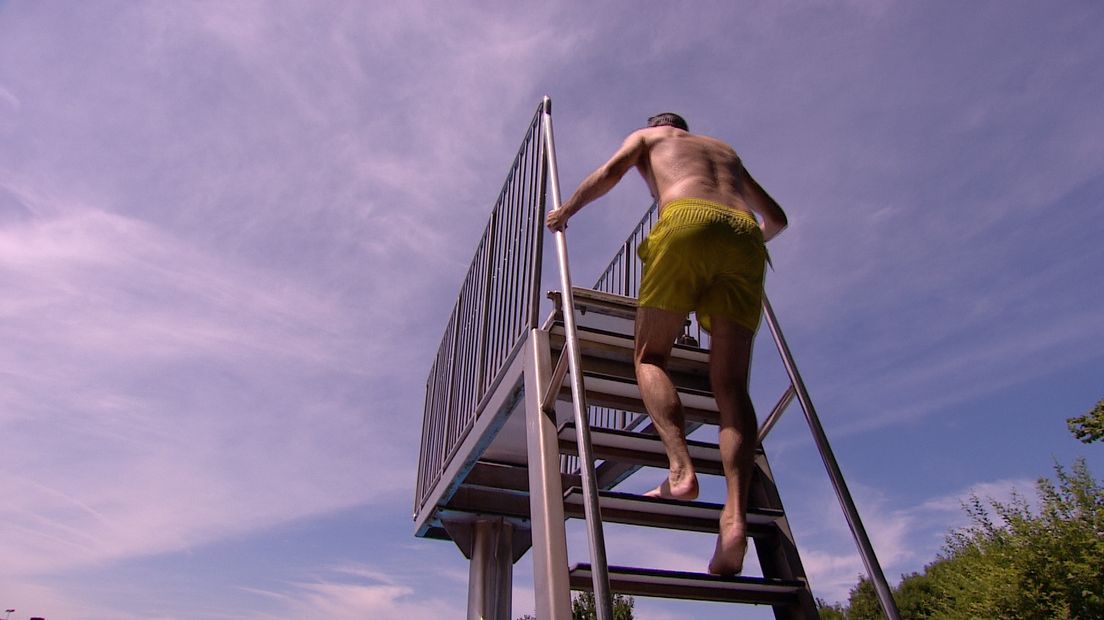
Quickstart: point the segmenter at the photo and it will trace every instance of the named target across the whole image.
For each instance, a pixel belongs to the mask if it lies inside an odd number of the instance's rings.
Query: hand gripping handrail
[[[568,355],[568,367],[570,371],[573,411],[577,434],[577,440],[584,499],[584,509],[592,568],[592,582],[598,620],[613,620],[612,601],[609,583],[604,537],[598,501],[598,496],[581,363],[575,320],[575,311],[569,267],[565,232],[561,230],[554,233],[559,269],[561,292],[561,303],[566,341],[564,354]],[[546,96],[543,100],[543,127],[548,168],[548,177],[554,209],[562,207],[551,117],[551,99]]]

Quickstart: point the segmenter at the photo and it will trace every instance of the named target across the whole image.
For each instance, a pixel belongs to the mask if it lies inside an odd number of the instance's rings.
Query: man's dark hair
[[[674,113],[667,112],[655,115],[648,119],[648,127],[670,126],[678,128],[688,132],[688,124],[682,117]]]

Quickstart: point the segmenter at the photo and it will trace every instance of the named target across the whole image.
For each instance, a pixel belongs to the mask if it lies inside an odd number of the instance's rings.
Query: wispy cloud
[[[515,14],[479,13],[418,4],[371,9],[351,3],[338,11],[341,20],[293,5],[285,12],[247,3],[228,8],[202,4],[98,12],[95,18],[131,25],[116,37],[86,40],[95,53],[75,54],[64,41],[86,38],[85,24],[55,20],[36,48],[21,48],[20,63],[44,69],[36,75],[7,71],[0,102],[13,143],[41,159],[0,159],[0,182],[6,191],[0,238],[0,282],[5,287],[0,419],[16,469],[0,479],[0,490],[13,498],[0,509],[6,521],[23,533],[4,553],[25,574],[186,548],[250,529],[409,492],[413,455],[387,426],[415,445],[423,359],[439,330],[423,325],[447,306],[454,286],[471,251],[471,238],[455,235],[444,222],[486,214],[534,97],[522,96],[536,81],[511,79],[542,53],[565,53],[571,44]],[[473,136],[457,130],[456,119],[489,117],[503,99],[524,101],[524,113]],[[380,61],[379,53],[410,37],[425,53]],[[56,72],[33,50],[53,46],[73,70]],[[20,20],[52,20],[32,7],[20,7]],[[469,47],[474,32],[495,44]],[[81,98],[78,110],[54,103]],[[383,602],[398,591],[375,589]],[[367,486],[356,471],[374,472]],[[487,65],[508,65],[504,71],[485,72]]]
[[[0,420],[4,425],[9,472],[0,482],[6,500],[0,514],[23,535],[8,541],[9,569],[28,573],[186,547],[251,527],[367,501],[372,497],[355,476],[332,473],[350,469],[356,443],[371,441],[371,426],[348,394],[301,392],[304,385],[370,380],[357,365],[363,354],[343,338],[354,329],[354,315],[300,284],[270,273],[216,259],[150,225],[92,208],[6,227],[0,233],[0,283],[15,294],[0,304],[4,316]],[[384,443],[374,453],[379,461],[356,459],[383,472],[394,468],[393,454]],[[371,488],[374,495],[405,489],[400,479],[385,476]]]
[[[254,594],[268,599],[273,611],[238,616],[257,620],[293,617],[346,619],[369,618],[392,618],[429,619],[455,616],[459,611],[452,605],[429,596],[415,596],[415,588],[400,582],[369,566],[346,566],[315,577],[314,581],[286,584],[278,590],[252,590]]]

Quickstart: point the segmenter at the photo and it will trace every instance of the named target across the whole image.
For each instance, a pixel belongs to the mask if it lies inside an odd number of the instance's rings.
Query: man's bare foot
[[[662,482],[658,487],[644,494],[649,497],[658,497],[668,499],[686,500],[687,501],[697,499],[699,492],[699,488],[696,476],[691,475],[684,478],[673,485],[671,484],[670,477]]]
[[[708,571],[712,574],[724,576],[738,575],[742,570],[747,547],[747,536],[742,532],[737,533],[734,528],[726,531],[722,531],[718,536],[714,554],[708,565]]]

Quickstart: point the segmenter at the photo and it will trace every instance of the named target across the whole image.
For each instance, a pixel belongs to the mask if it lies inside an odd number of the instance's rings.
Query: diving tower
[[[731,577],[607,564],[603,523],[717,534],[721,503],[650,498],[617,490],[641,466],[667,468],[667,457],[643,407],[633,370],[633,324],[641,269],[634,250],[656,221],[655,205],[645,214],[593,288],[572,286],[564,233],[553,233],[560,279],[542,313],[541,282],[547,197],[560,206],[550,99],[544,98],[530,122],[463,281],[428,377],[413,516],[416,537],[452,540],[469,560],[468,619],[510,620],[513,564],[532,549],[537,618],[559,620],[571,618],[570,590],[593,590],[600,620],[612,620],[611,593],[771,606],[777,619],[817,619],[814,600],[762,442],[794,399],[801,407],[863,561],[888,619],[900,618],[887,583],[769,301],[764,300],[764,317],[790,382],[761,425],[748,512],[749,531],[763,576]],[[709,385],[707,336],[691,322],[672,353],[669,368],[684,405],[688,433],[703,425],[717,425],[718,413]],[[590,561],[569,567],[565,521],[584,520]],[[699,441],[688,442],[699,475],[723,475],[718,445]]]

